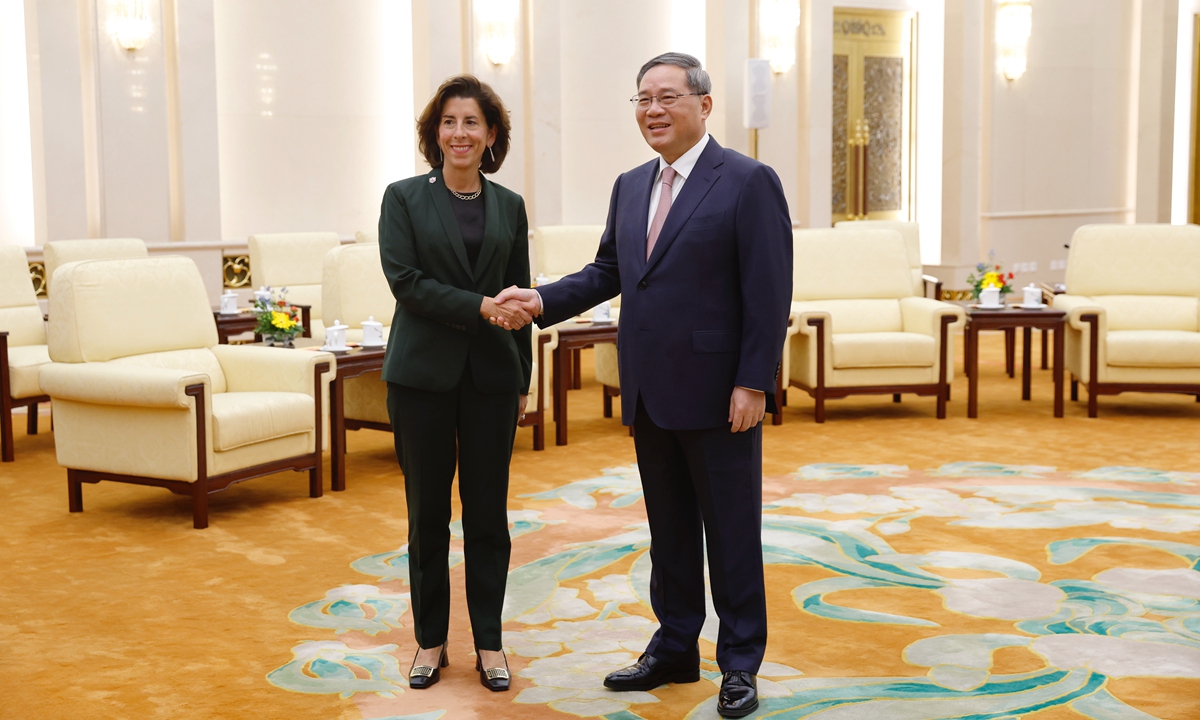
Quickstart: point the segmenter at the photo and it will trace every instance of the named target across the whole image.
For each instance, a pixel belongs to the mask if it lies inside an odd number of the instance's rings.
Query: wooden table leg
[[[346,448],[347,440],[344,413],[344,380],[336,376],[329,388],[330,414],[331,458],[331,490],[336,491],[343,491],[345,487]]]
[[[977,418],[978,414],[978,328],[969,324],[966,331],[966,346],[967,364],[969,379],[968,404],[968,418]]]
[[[1064,389],[1064,345],[1065,321],[1059,323],[1054,330],[1053,368],[1054,384],[1054,416],[1061,419],[1064,415],[1063,399]]]
[[[571,388],[577,390],[581,389],[581,348],[577,348],[573,350],[572,361],[572,381]]]
[[[1045,370],[1049,369],[1049,349],[1048,338],[1049,330],[1045,328],[1041,328],[1041,369]]]
[[[553,351],[553,363],[554,385],[553,395],[554,417],[556,433],[556,445],[562,446],[567,444],[567,393],[571,386],[570,369],[572,362],[568,355],[570,351],[563,348],[561,345]]]
[[[1016,328],[1011,327],[1002,329],[1005,335],[1006,371],[1009,378],[1015,377],[1015,354]]]
[[[1022,399],[1028,402],[1031,398],[1032,342],[1032,327],[1027,326],[1023,328],[1023,348],[1022,371]]]

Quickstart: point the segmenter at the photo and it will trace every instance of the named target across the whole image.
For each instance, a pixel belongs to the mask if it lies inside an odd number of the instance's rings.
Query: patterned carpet
[[[505,609],[505,641],[515,679],[513,692],[493,695],[478,685],[463,599],[461,540],[454,540],[450,666],[433,690],[412,692],[404,680],[413,655],[402,488],[385,433],[352,434],[348,491],[307,499],[303,476],[289,474],[247,483],[213,497],[211,528],[191,531],[187,500],[152,489],[105,484],[85,488],[85,513],[66,513],[65,474],[53,460],[53,434],[17,438],[17,462],[0,467],[0,506],[7,508],[0,536],[0,687],[4,718],[488,718],[603,718],[619,720],[716,717],[715,620],[703,629],[701,683],[617,694],[600,687],[604,673],[634,661],[655,627],[648,606],[649,540],[631,440],[615,420],[601,418],[599,387],[589,384],[571,396],[571,445],[533,454],[526,430],[517,439],[510,510],[514,549]],[[1003,377],[998,342],[985,344],[980,421],[965,420],[965,383],[957,382],[949,420],[938,422],[929,399],[859,398],[833,403],[825,426],[811,423],[811,402],[794,390],[784,426],[765,428],[764,539],[771,636],[760,677],[761,717],[833,720],[997,719],[1194,720],[1200,717],[1200,455],[1195,444],[1200,408],[1192,399],[1135,395],[1102,401],[1102,418],[1090,421],[1075,403],[1062,421],[1051,418],[1047,372],[1035,378],[1033,402],[1019,401],[1019,382]]]

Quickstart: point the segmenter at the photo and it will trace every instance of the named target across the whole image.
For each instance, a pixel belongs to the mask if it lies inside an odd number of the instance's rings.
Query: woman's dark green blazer
[[[509,392],[528,393],[532,367],[531,326],[512,332],[490,324],[479,312],[484,296],[493,297],[508,286],[529,287],[528,224],[523,197],[482,177],[482,196],[485,206],[485,234],[474,271],[470,265],[440,168],[429,173],[392,183],[385,191],[379,223],[379,242],[383,269],[396,302],[382,376],[384,381],[433,392],[445,392],[457,387],[469,359],[473,379],[480,392],[491,394]]]

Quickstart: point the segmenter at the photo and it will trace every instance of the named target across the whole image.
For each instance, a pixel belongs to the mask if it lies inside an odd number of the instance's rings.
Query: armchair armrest
[[[785,333],[785,343],[782,361],[780,382],[785,389],[790,385],[792,371],[791,364],[791,342],[813,343],[814,349],[808,353],[809,367],[805,369],[804,377],[815,378],[833,369],[823,366],[832,363],[832,318],[831,314],[812,303],[802,302],[793,302],[788,327]]]
[[[1077,330],[1085,330],[1091,328],[1091,322],[1082,320],[1084,315],[1096,315],[1102,330],[1106,328],[1106,310],[1089,297],[1076,295],[1060,294],[1053,297],[1052,307],[1067,313],[1067,320],[1071,327]]]
[[[928,288],[932,285],[934,289],[933,299],[938,301],[942,300],[943,288],[943,283],[937,278],[926,273],[922,278],[926,295],[928,294]]]
[[[192,405],[187,388],[200,385],[210,388],[210,379],[207,374],[178,369],[98,363],[52,363],[41,367],[39,381],[44,392],[52,398],[95,404],[176,409],[190,409]]]
[[[313,374],[318,363],[329,363],[329,370],[325,373],[324,382],[332,380],[336,373],[336,359],[332,353],[261,347],[226,345],[217,345],[210,348],[226,376],[228,392],[298,392],[312,396],[314,392]]]
[[[958,328],[965,325],[965,312],[961,307],[949,303],[922,297],[908,297],[899,299],[904,331],[929,335],[935,338],[940,337],[942,330],[942,318],[950,315],[954,318],[951,324],[951,328]]]

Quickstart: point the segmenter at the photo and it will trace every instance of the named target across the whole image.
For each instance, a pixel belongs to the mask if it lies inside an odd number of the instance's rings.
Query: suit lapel
[[[650,258],[646,262],[643,271],[643,276],[654,267],[677,237],[684,225],[711,189],[720,176],[718,169],[722,162],[723,149],[711,138],[698,160],[690,176],[686,178],[684,185],[678,196],[673,202]]]
[[[484,236],[475,267],[473,279],[478,281],[502,240],[500,236],[500,213],[497,204],[497,197],[492,183],[481,175],[482,191],[482,198],[485,210],[485,223]]]
[[[428,184],[431,199],[441,222],[445,234],[467,277],[472,277],[470,266],[466,251],[451,204],[449,200],[441,169],[437,167],[431,171],[430,176],[435,181]]]
[[[624,229],[623,236],[630,238],[625,249],[635,257],[635,266],[639,272],[644,271],[646,260],[646,250],[647,230],[649,219],[649,205],[654,183],[657,177],[659,160],[656,159],[634,170],[633,186],[640,191],[633,194],[634,209],[629,215],[631,219]]]

